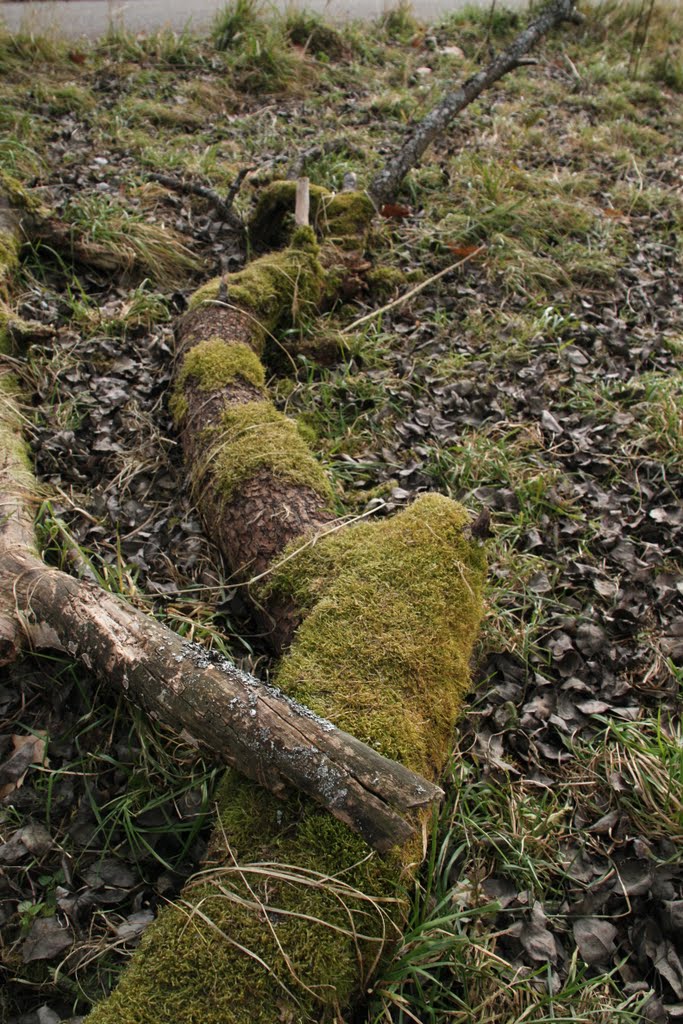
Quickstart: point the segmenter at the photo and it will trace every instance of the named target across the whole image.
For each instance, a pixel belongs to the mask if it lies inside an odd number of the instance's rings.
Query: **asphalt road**
[[[39,2],[4,2],[0,0],[0,18],[12,32],[22,28],[36,31],[57,31],[73,39],[81,36],[96,37],[106,32],[111,23],[120,24],[133,31],[148,31],[168,26],[178,31],[188,25],[194,30],[201,31],[209,26],[216,12],[225,5],[225,0],[43,0]],[[302,5],[307,9],[325,13],[332,20],[339,21],[355,18],[374,18],[396,4],[387,0],[307,0]],[[412,7],[417,17],[430,20],[441,14],[464,6],[465,0],[412,0]],[[506,0],[506,6],[526,6],[526,0]],[[487,7],[490,0],[480,0]],[[285,3],[277,3],[281,8]]]

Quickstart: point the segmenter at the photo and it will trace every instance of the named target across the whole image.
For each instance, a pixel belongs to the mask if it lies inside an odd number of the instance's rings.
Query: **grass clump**
[[[414,15],[411,3],[407,0],[400,0],[400,2],[385,12],[381,17],[379,21],[380,30],[387,40],[399,43],[407,43],[416,35],[420,28],[419,23]]]
[[[326,24],[320,16],[310,11],[291,8],[284,13],[284,28],[287,38],[295,45],[304,47],[305,51],[326,59],[337,60],[342,57],[345,49],[341,34],[333,27]]]
[[[234,49],[244,40],[245,36],[263,34],[266,26],[263,16],[261,4],[252,0],[234,0],[234,2],[227,4],[217,13],[212,28],[212,39],[215,46],[218,50],[223,51]]]
[[[306,442],[298,431],[296,423],[276,410],[268,400],[245,403],[224,413],[219,430],[211,435],[211,449],[206,468],[211,474],[216,486],[227,501],[234,496],[241,484],[250,479],[263,469],[267,469],[275,476],[313,490],[325,497],[332,498],[332,491],[322,469],[311,453]]]
[[[227,54],[235,86],[244,92],[268,93],[285,91],[297,82],[302,65],[292,50],[286,34],[282,26],[264,18],[261,5],[253,0],[235,0],[217,14],[212,31],[212,39],[217,49]]]
[[[100,254],[107,254],[111,259],[112,268],[120,268],[130,271],[135,270],[159,283],[173,284],[183,282],[188,274],[200,269],[200,262],[172,231],[162,225],[145,220],[141,213],[108,196],[95,193],[71,201],[64,210],[64,220],[78,230],[84,243],[95,243]]]

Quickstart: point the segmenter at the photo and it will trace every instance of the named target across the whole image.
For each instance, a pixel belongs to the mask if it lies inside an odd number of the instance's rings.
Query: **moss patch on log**
[[[326,718],[334,711],[336,724],[387,755],[432,778],[441,771],[449,751],[452,726],[461,707],[469,682],[468,664],[481,613],[481,593],[485,571],[485,553],[463,533],[468,521],[467,510],[438,494],[425,495],[393,519],[363,525],[328,536],[284,563],[270,575],[267,590],[309,612],[298,632],[296,643],[276,675],[277,686]]]
[[[371,855],[359,837],[297,795],[283,802],[230,770],[218,793],[219,819],[213,846],[222,848],[218,865],[184,889],[181,905],[165,908],[144,936],[142,944],[113,995],[88,1016],[88,1024],[264,1024],[335,1019],[334,1010],[350,1002],[359,989],[359,956],[369,971],[382,944],[383,930],[396,937],[390,918],[397,910],[396,879],[401,870],[397,857],[386,860]],[[225,857],[225,836],[234,859]],[[374,906],[366,894],[375,893]]]
[[[333,492],[323,470],[310,451],[295,422],[276,410],[268,400],[246,403],[223,413],[220,427],[209,432],[209,455],[206,463],[214,485],[227,501],[234,496],[242,482],[251,478],[262,468],[270,469],[274,475],[291,481],[332,499]]]
[[[176,1024],[179,1020],[209,1024],[272,1024],[279,1019],[293,1022],[341,1020],[345,1008],[360,998],[381,950],[397,941],[405,888],[420,861],[419,842],[383,858],[370,852],[359,837],[298,793],[283,801],[229,772],[219,793],[219,820],[209,851],[213,864],[195,885],[186,886],[181,905],[168,908],[150,928],[115,994],[88,1017],[89,1024]],[[299,602],[308,614],[278,672],[278,685],[325,716],[432,778],[442,768],[450,746],[453,725],[469,683],[469,661],[482,611],[485,558],[482,549],[466,535],[467,513],[461,506],[439,495],[427,495],[393,518],[328,535],[275,570],[268,588]]]
[[[313,231],[309,228],[298,228],[289,247],[281,252],[270,254],[253,261],[242,270],[225,279],[228,291],[227,302],[252,314],[255,319],[255,334],[272,331],[282,319],[296,320],[303,310],[317,306],[323,291],[324,274],[318,259],[318,248]],[[217,278],[208,282],[195,292],[188,303],[190,311],[203,303],[219,300],[222,278]]]
[[[179,388],[190,378],[195,381],[200,390],[213,391],[230,384],[236,380],[241,379],[261,389],[265,386],[265,370],[257,354],[247,345],[240,342],[231,344],[218,337],[212,337],[193,347],[186,355],[176,379]]]
[[[375,212],[374,204],[366,193],[356,191],[339,193],[323,206],[318,218],[323,233],[331,241],[339,244],[344,248],[362,248],[365,236]]]
[[[47,217],[49,212],[42,202],[23,185],[17,178],[0,168],[0,192],[6,196],[11,207],[42,217]]]
[[[35,491],[36,486],[33,468],[33,463],[29,447],[22,435],[24,419],[20,410],[20,406],[25,397],[19,381],[16,376],[4,367],[0,367],[0,462],[4,471],[9,473],[12,485],[16,485],[28,495]]]
[[[310,221],[322,237],[345,248],[358,248],[363,246],[365,236],[375,213],[374,205],[366,192],[352,191],[335,194],[312,183],[309,187],[310,199]],[[287,216],[294,213],[297,182],[288,180],[271,182],[261,193],[251,223],[251,234],[260,241],[272,244],[282,235]]]
[[[11,321],[11,313],[8,307],[0,299],[0,354],[11,354],[13,346],[13,340],[9,326]]]
[[[4,278],[11,273],[17,268],[19,260],[19,243],[18,234],[8,229],[4,231],[0,224],[0,287],[4,282]]]

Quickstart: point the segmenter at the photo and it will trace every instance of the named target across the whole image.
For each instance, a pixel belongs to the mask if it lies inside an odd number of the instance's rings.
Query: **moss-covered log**
[[[228,279],[211,281],[196,292],[177,331],[179,356],[171,407],[179,431],[195,494],[208,532],[221,548],[233,572],[242,580],[261,575],[289,543],[305,534],[324,532],[335,519],[333,494],[328,481],[293,422],[274,408],[265,391],[265,371],[260,359],[267,338],[285,317],[294,319],[301,310],[316,308],[326,283],[312,229],[299,228],[286,250],[262,257]],[[284,608],[274,615],[263,605],[260,620],[274,647],[279,649],[291,639],[294,621]]]
[[[36,552],[30,508],[36,485],[20,432],[21,421],[15,379],[0,367],[0,665],[15,659],[25,638],[34,647],[51,647],[66,651],[109,684],[124,692],[135,704],[220,760],[283,796],[290,784],[311,795],[378,849],[387,849],[411,836],[414,828],[397,813],[425,806],[442,794],[436,786],[380,755],[272,687],[266,686],[229,663],[212,664],[202,649],[186,642],[166,627],[98,587],[46,566]]]
[[[237,575],[263,577],[252,591],[259,609],[270,609],[273,646],[286,649],[298,627],[293,644],[278,666],[277,683],[288,695],[306,694],[317,714],[352,727],[401,762],[436,780],[446,761],[454,725],[469,682],[469,661],[481,614],[485,568],[482,550],[470,533],[465,509],[444,497],[429,494],[391,520],[332,530],[332,496],[323,474],[294,426],[268,402],[260,358],[265,338],[291,313],[293,303],[319,303],[327,280],[312,231],[298,229],[287,249],[254,261],[244,272],[200,288],[178,330],[179,357],[172,403],[199,505],[208,527]],[[419,839],[379,856],[340,823],[326,821],[312,802],[295,795],[283,806],[229,772],[218,798],[219,815],[206,870],[187,886],[179,903],[164,910],[148,932],[115,994],[93,1011],[88,1024],[169,1024],[183,1021],[207,1024],[274,1024],[278,1021],[340,1020],[343,1009],[362,997],[369,979],[401,930],[405,891],[423,854]],[[270,192],[268,216],[276,223],[282,200],[280,182]],[[286,201],[293,208],[295,184],[286,182]],[[313,220],[321,197],[312,189]],[[365,199],[363,223],[370,221]]]
[[[310,801],[296,795],[283,805],[230,772],[218,796],[219,817],[206,869],[187,885],[178,904],[166,908],[148,931],[115,993],[89,1015],[88,1024],[275,1024],[280,1021],[338,1021],[353,1002],[362,998],[370,978],[399,935],[405,909],[404,897],[423,854],[420,840],[379,857],[343,825],[320,813]],[[435,779],[447,760],[453,726],[469,683],[468,664],[481,613],[485,565],[483,551],[469,535],[466,510],[444,497],[428,494],[392,519],[357,526],[326,537],[283,565],[268,578],[267,590],[297,604],[304,618],[291,651],[281,662],[276,682],[290,695],[304,698],[329,719],[353,728],[387,754]]]

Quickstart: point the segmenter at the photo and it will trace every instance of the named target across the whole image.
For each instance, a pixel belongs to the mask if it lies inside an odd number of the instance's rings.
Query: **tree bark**
[[[554,0],[528,25],[505,51],[497,56],[486,68],[469,78],[462,86],[446,94],[443,98],[412,131],[407,140],[398,152],[373,179],[368,188],[368,193],[378,209],[396,195],[406,174],[418,164],[425,151],[445,130],[458,113],[476,99],[483,91],[519,65],[522,58],[549,31],[564,21],[575,21],[581,19],[575,9],[575,0]]]
[[[303,290],[318,299],[320,271],[314,249],[309,253],[294,246],[275,256],[255,260],[242,275],[231,275],[227,288],[219,279],[200,291],[205,297],[180,320],[176,333],[178,350],[173,409],[194,494],[207,531],[221,549],[236,579],[246,581],[265,574],[289,544],[303,537],[326,533],[335,523],[334,497],[319,465],[291,420],[276,411],[263,387],[265,372],[259,360],[266,338]],[[300,619],[292,607],[275,601],[255,607],[255,616],[268,644],[278,653],[289,644]],[[307,240],[311,229],[303,229]]]

